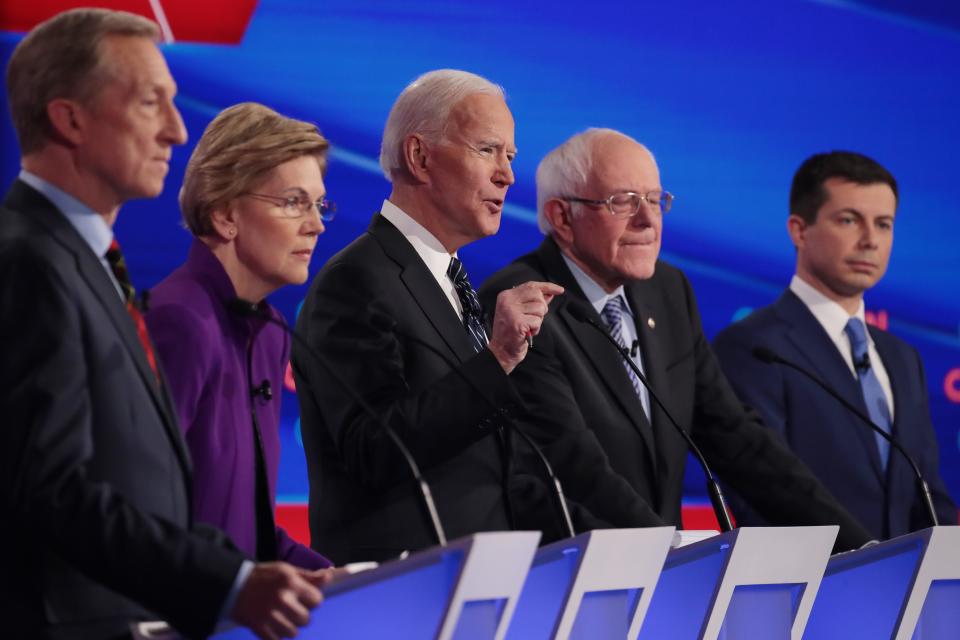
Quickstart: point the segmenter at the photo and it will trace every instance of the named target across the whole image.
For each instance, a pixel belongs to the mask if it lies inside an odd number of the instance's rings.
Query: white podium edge
[[[793,640],[800,640],[810,615],[815,598],[827,566],[839,529],[836,525],[822,526],[776,527],[743,527],[721,536],[729,536],[730,552],[712,601],[708,609],[707,619],[700,637],[711,640],[719,637],[734,590],[738,586],[772,584],[804,583],[805,585],[789,634]]]
[[[919,536],[925,539],[924,548],[897,623],[894,637],[898,640],[908,640],[912,638],[917,626],[932,583],[936,580],[960,580],[960,526],[939,526],[929,528],[906,535],[911,536]],[[895,542],[905,537],[903,537],[892,540]]]

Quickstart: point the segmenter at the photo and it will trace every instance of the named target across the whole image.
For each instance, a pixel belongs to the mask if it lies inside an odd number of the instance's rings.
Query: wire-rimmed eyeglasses
[[[634,216],[639,212],[642,201],[657,209],[663,215],[670,210],[674,197],[669,191],[651,191],[644,194],[628,191],[613,194],[603,200],[590,199],[568,196],[560,197],[564,200],[596,206],[606,205],[612,216],[619,218],[625,218]]]
[[[250,192],[246,192],[243,195],[273,203],[283,211],[284,217],[296,219],[307,215],[314,211],[318,212],[322,221],[327,222],[331,221],[335,218],[336,210],[336,203],[325,198],[320,200],[314,201],[304,195],[290,196],[277,196]]]

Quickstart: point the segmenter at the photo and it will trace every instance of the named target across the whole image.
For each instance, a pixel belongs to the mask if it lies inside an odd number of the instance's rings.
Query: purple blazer
[[[186,262],[151,291],[146,321],[176,405],[179,420],[194,464],[193,511],[195,518],[223,529],[241,550],[253,558],[256,552],[255,481],[255,449],[250,402],[255,404],[265,457],[271,504],[275,505],[279,452],[279,424],[283,378],[289,354],[289,340],[282,328],[262,320],[236,317],[226,309],[226,302],[236,297],[233,285],[219,261],[204,243],[194,239]],[[277,558],[307,569],[331,566],[325,557],[298,543],[277,526]],[[267,379],[274,392],[269,402],[259,395],[252,401],[248,391],[247,348],[253,342],[252,368],[255,385]],[[271,306],[270,312],[279,315]]]

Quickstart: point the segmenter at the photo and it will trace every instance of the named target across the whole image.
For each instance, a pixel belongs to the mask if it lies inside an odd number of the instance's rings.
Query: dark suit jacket
[[[327,371],[298,342],[294,344],[293,357],[310,483],[310,522],[313,546],[338,563],[356,560],[381,560],[436,544],[412,477],[400,454],[378,423],[380,419],[393,427],[412,452],[432,490],[442,522],[450,539],[479,531],[509,529],[511,524],[505,494],[506,459],[498,425],[503,414],[519,400],[510,382],[489,350],[474,354],[461,320],[413,247],[392,224],[377,214],[366,232],[328,261],[311,285],[296,326],[317,355],[335,368]],[[358,392],[376,414],[369,416],[340,384]],[[440,357],[418,342],[425,342],[445,355]]]
[[[598,325],[603,323],[591,308],[551,237],[534,252],[526,255],[492,277],[481,290],[483,299],[488,301],[499,291],[530,279],[553,281],[565,287],[567,293],[554,301],[532,351],[512,376],[528,410],[521,421],[544,446],[564,484],[569,499],[616,527],[680,524],[681,497],[688,447],[652,400],[652,421],[647,420],[616,349],[600,333],[571,316],[564,299],[577,298],[589,307]],[[628,283],[624,289],[635,318],[647,377],[673,416],[691,434],[715,472],[743,493],[776,524],[841,524],[837,548],[848,549],[868,541],[867,532],[836,503],[799,460],[788,451],[739,402],[723,376],[702,331],[698,310],[690,285],[678,269],[659,261],[652,279]]]
[[[0,615],[5,633],[28,638],[83,638],[115,636],[128,628],[128,620],[164,618],[188,635],[201,636],[211,631],[243,557],[206,534],[190,533],[190,463],[164,387],[158,385],[119,294],[99,260],[66,219],[39,193],[18,180],[10,189],[0,215],[0,389],[0,509],[5,519],[0,531]]]
[[[781,366],[765,364],[751,356],[752,349],[759,344],[813,372],[866,414],[861,388],[830,338],[803,302],[788,289],[773,305],[759,309],[717,335],[714,344],[719,360],[740,398],[759,412],[766,422],[876,538],[886,539],[931,525],[923,509],[912,470],[900,454],[891,450],[886,473],[882,472],[874,435],[859,419],[800,373]],[[897,337],[871,326],[869,331],[890,378],[895,404],[893,434],[912,455],[930,485],[941,524],[956,524],[957,512],[938,473],[938,450],[929,412],[923,366],[915,350]],[[763,524],[755,513],[741,509],[737,516],[742,523]]]

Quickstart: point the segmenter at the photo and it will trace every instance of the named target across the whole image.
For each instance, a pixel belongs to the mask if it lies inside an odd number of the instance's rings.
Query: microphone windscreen
[[[227,307],[230,312],[242,317],[251,317],[259,315],[260,311],[260,308],[258,304],[239,298],[235,298],[227,301]]]
[[[584,302],[569,297],[566,302],[566,306],[568,311],[573,318],[581,322],[592,323],[593,321],[591,314],[592,309]]]
[[[369,315],[371,323],[377,331],[388,332],[393,332],[397,325],[397,321],[391,316],[372,308]]]
[[[752,355],[765,363],[770,364],[777,362],[780,358],[777,354],[768,348],[763,346],[755,346],[752,351]]]

